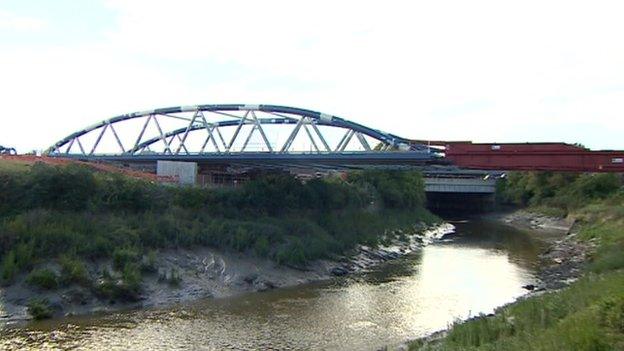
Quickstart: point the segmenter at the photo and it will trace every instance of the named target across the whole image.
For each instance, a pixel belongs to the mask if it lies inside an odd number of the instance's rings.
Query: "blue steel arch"
[[[227,111],[259,111],[274,114],[284,113],[308,118],[314,121],[318,125],[345,128],[366,135],[394,148],[400,145],[406,145],[410,144],[409,140],[404,138],[359,124],[336,116],[301,108],[275,105],[224,104],[202,104],[204,105],[181,106],[162,108],[131,113],[117,116],[103,121],[71,134],[52,145],[43,153],[51,155],[59,153],[60,148],[74,141],[78,138],[92,131],[124,121],[143,117],[159,115],[168,115],[185,112],[213,112],[217,113]],[[293,124],[298,122],[296,118],[282,117],[257,119],[260,124]],[[198,124],[164,133],[166,138],[196,130],[203,129],[204,125]],[[162,139],[162,137],[155,137],[137,144],[126,153],[133,154]],[[212,124],[219,126],[234,126],[240,122],[236,120],[226,120]],[[420,146],[412,146],[412,150],[426,151],[428,147]]]

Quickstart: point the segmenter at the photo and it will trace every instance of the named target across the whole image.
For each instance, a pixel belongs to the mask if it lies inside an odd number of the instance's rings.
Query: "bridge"
[[[579,146],[560,143],[508,144],[476,144],[469,142],[457,142],[412,140],[375,129],[337,116],[300,108],[272,105],[228,104],[209,104],[163,108],[121,115],[105,120],[73,133],[55,143],[43,153],[48,156],[100,162],[110,162],[159,173],[179,176],[186,171],[194,175],[181,177],[190,182],[197,182],[196,176],[204,183],[235,182],[238,174],[260,169],[277,169],[300,173],[309,173],[369,168],[402,169],[419,169],[425,173],[428,193],[444,196],[450,193],[473,194],[492,194],[494,190],[494,178],[509,170],[535,170],[589,172],[624,172],[624,151],[591,151]],[[170,162],[182,162],[176,166]],[[192,166],[185,170],[184,164]]]
[[[305,109],[272,105],[256,105],[229,104],[225,105],[203,105],[172,107],[132,113],[111,118],[71,134],[44,151],[46,155],[93,161],[117,162],[127,164],[154,164],[159,160],[194,162],[201,167],[231,167],[343,169],[361,168],[370,166],[393,167],[420,167],[432,164],[441,164],[445,161],[436,149],[335,116]]]

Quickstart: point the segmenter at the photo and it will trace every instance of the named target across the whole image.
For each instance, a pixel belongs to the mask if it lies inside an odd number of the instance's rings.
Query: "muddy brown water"
[[[192,350],[373,350],[423,336],[444,328],[455,320],[493,311],[496,307],[512,301],[527,292],[521,286],[534,282],[539,253],[545,246],[535,235],[493,222],[470,220],[456,223],[456,233],[424,248],[419,252],[374,268],[366,273],[295,287],[220,299],[209,299],[176,306],[35,322],[19,327],[0,326],[0,349],[25,349],[152,350]]]

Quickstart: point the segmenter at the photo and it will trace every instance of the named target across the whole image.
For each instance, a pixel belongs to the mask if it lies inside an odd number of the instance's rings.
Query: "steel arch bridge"
[[[209,104],[163,108],[121,115],[103,121],[71,134],[45,150],[44,155],[94,160],[133,162],[152,162],[156,160],[187,160],[199,162],[247,163],[260,166],[268,164],[336,165],[383,165],[408,166],[429,164],[441,158],[435,150],[420,144],[410,144],[409,140],[335,116],[305,109],[275,105]]]

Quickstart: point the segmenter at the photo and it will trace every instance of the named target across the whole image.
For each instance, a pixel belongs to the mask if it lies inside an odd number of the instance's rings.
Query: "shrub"
[[[595,272],[599,273],[607,271],[619,269],[624,268],[624,246],[620,243],[615,243],[613,244],[606,244],[599,248],[595,255],[591,264],[591,269]]]
[[[94,286],[94,293],[100,297],[113,300],[118,299],[124,301],[134,302],[140,300],[141,284],[141,274],[138,264],[134,263],[127,263],[124,267],[123,271],[121,274],[121,279],[117,279],[106,270],[103,271],[101,280]]]
[[[135,263],[128,262],[124,267],[122,274],[122,280],[124,285],[131,291],[138,293],[141,289],[141,280],[142,282],[141,274],[139,266]]]
[[[136,262],[138,258],[138,253],[134,249],[128,248],[121,249],[116,249],[113,253],[112,258],[113,256],[113,267],[117,270],[122,270],[130,263]]]
[[[141,271],[147,273],[153,273],[157,272],[158,268],[156,262],[156,251],[154,250],[150,250],[147,254],[142,257],[141,264]]]
[[[179,287],[181,283],[181,278],[177,270],[172,267],[170,271],[170,273],[168,279],[167,278],[168,283],[170,286]]]
[[[53,271],[49,269],[44,268],[42,269],[37,269],[30,272],[26,278],[26,282],[31,285],[47,290],[54,289],[58,287],[58,275]]]
[[[27,305],[27,310],[30,315],[36,320],[46,319],[47,318],[52,318],[53,312],[47,299],[36,298],[30,300]]]
[[[2,283],[10,283],[18,272],[18,268],[15,257],[15,253],[11,249],[4,257],[0,269],[0,276]]]
[[[511,172],[506,179],[499,181],[497,188],[497,197],[499,202],[519,205],[544,206],[559,208],[565,211],[582,207],[592,200],[618,196],[618,193],[622,191],[622,178],[616,174],[584,174],[541,172]]]
[[[602,324],[613,329],[614,330],[619,333],[624,333],[624,296],[620,296],[618,297],[612,297],[604,300],[600,305],[599,314],[600,312],[600,320]]]
[[[91,283],[87,269],[83,262],[76,258],[71,258],[67,256],[62,256],[60,260],[61,270],[61,280],[63,284],[69,284],[74,283],[83,285],[87,286]]]
[[[260,236],[255,241],[253,249],[255,254],[261,257],[267,257],[269,254],[270,250],[269,241],[266,236]]]

